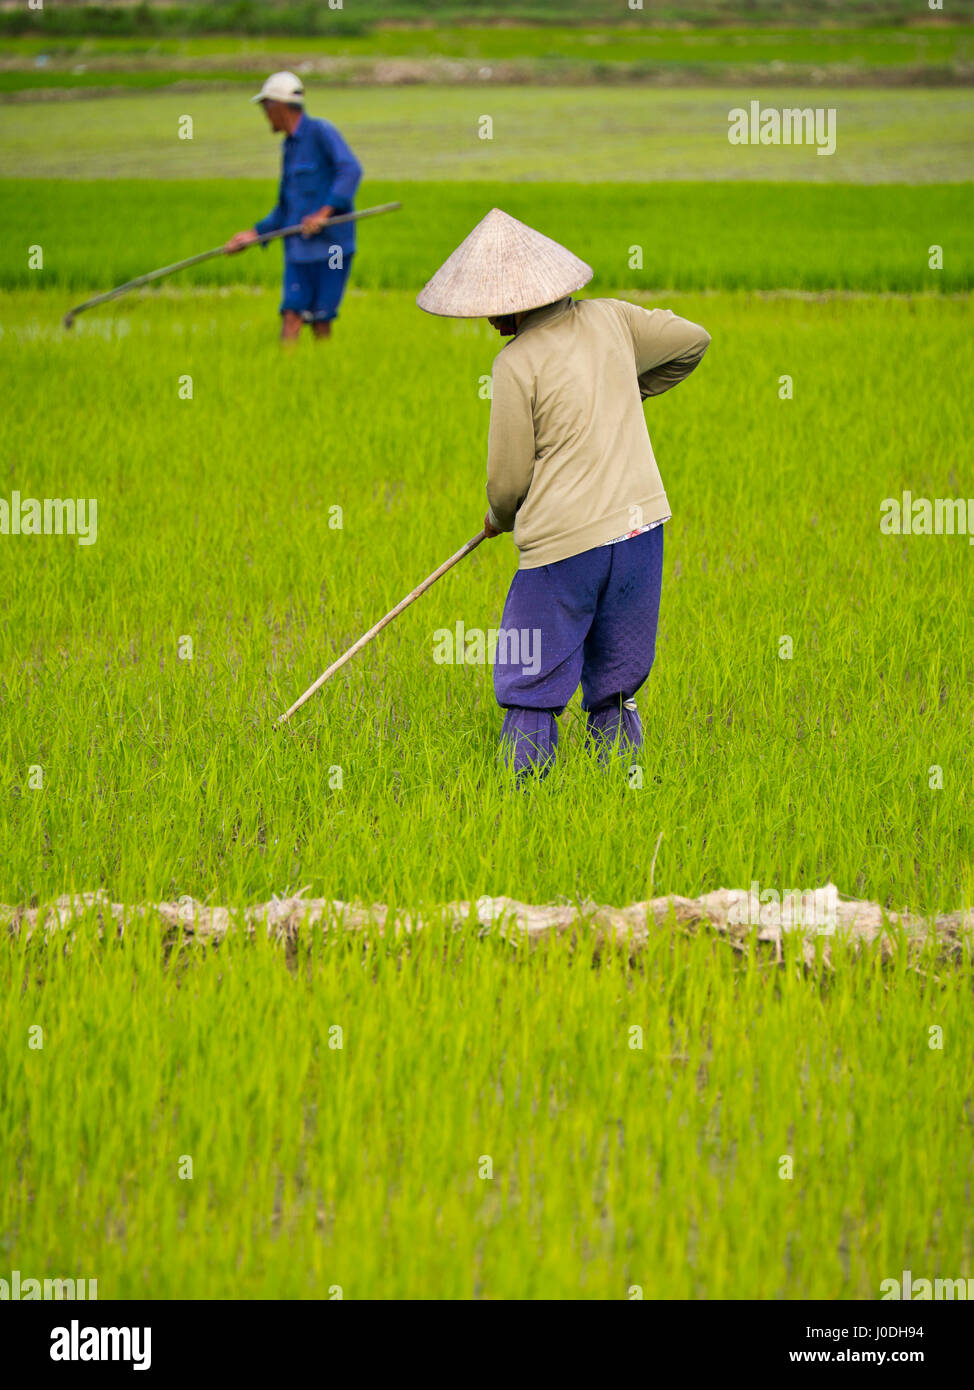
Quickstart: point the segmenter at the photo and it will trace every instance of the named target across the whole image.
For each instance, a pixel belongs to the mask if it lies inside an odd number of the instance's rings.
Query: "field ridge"
[[[123,929],[126,922],[155,912],[169,926],[181,928],[199,939],[222,939],[240,921],[250,935],[259,926],[278,939],[294,939],[302,929],[317,925],[361,933],[377,927],[380,936],[412,935],[437,920],[458,928],[476,923],[515,940],[521,936],[531,944],[547,934],[564,935],[584,924],[590,926],[596,943],[641,949],[647,944],[651,925],[710,928],[740,951],[753,931],[756,942],[774,944],[779,962],[784,936],[800,932],[804,963],[816,961],[815,937],[838,937],[858,951],[876,943],[884,959],[897,953],[897,932],[910,948],[925,947],[933,940],[948,955],[971,954],[963,935],[974,930],[974,908],[941,914],[895,913],[878,903],[842,895],[833,883],[818,888],[781,895],[780,902],[762,904],[751,889],[718,889],[694,898],[669,894],[619,908],[591,901],[538,905],[503,896],[447,903],[416,912],[374,903],[366,906],[333,899],[305,899],[299,892],[247,907],[210,906],[186,895],[178,901],[127,905],[113,902],[103,890],[59,897],[54,904],[29,908],[0,907],[0,917],[14,933],[25,927],[28,938],[53,916],[61,929],[94,912]],[[823,910],[832,910],[835,919],[805,928],[800,917],[805,908]],[[830,963],[827,943],[823,960]]]

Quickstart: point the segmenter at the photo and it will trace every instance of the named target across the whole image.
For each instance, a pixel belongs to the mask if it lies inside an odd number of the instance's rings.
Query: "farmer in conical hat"
[[[494,668],[495,696],[505,712],[501,741],[518,773],[548,768],[557,746],[557,719],[581,682],[589,737],[603,757],[611,750],[639,748],[643,734],[634,698],[653,665],[662,578],[663,526],[671,512],[648,435],[641,401],[674,387],[695,369],[711,340],[705,329],[662,308],[648,310],[617,299],[573,299],[572,294],[590,281],[594,271],[566,248],[494,208],[438,270],[416,300],[429,313],[454,317],[484,317],[509,341],[494,360],[487,465],[487,535],[511,532],[520,558],[504,609]]]

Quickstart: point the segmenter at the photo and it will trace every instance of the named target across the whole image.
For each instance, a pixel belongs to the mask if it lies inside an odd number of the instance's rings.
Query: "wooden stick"
[[[70,329],[76,316],[90,307],[106,302],[141,286],[222,254],[228,254],[224,245],[149,272],[106,292],[99,294],[68,311],[63,320],[64,327]],[[322,224],[322,228],[358,220],[396,210],[402,206],[398,201],[354,212],[337,215],[328,219]],[[275,239],[293,236],[301,231],[301,223],[289,227],[262,234],[242,249],[265,244]]]
[[[438,579],[479,545],[486,537],[486,532],[483,530],[470,540],[415,588],[323,672],[318,678],[277,721],[277,725],[283,724],[353,656],[371,641],[380,631],[431,587]]]

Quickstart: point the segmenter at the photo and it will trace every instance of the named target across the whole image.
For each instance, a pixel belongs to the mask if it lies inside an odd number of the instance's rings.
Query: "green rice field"
[[[667,922],[640,952],[594,946],[589,907],[750,886],[805,891],[828,882],[889,912],[946,913],[974,905],[974,655],[968,534],[884,534],[879,521],[888,498],[974,499],[969,460],[971,378],[970,98],[964,90],[841,93],[838,153],[730,148],[725,93],[499,90],[421,89],[335,91],[329,110],[367,164],[359,206],[400,198],[402,211],[366,224],[333,339],[283,355],[276,339],[281,249],[229,257],[61,324],[66,309],[118,281],[221,242],[272,206],[278,150],[253,110],[228,91],[0,106],[1,498],[85,499],[89,535],[0,533],[0,906],[4,1057],[0,1073],[0,1262],[29,1274],[97,1278],[100,1299],[869,1299],[892,1277],[964,1277],[974,1256],[970,934],[946,962],[935,941],[913,950],[892,926],[886,952],[832,943],[831,969],[786,934],[781,955]],[[638,699],[647,741],[638,755],[605,770],[586,750],[578,696],[562,717],[558,765],[546,780],[518,788],[500,761],[491,664],[438,662],[437,633],[496,629],[517,556],[506,536],[484,543],[356,657],[281,730],[274,721],[328,664],[483,524],[490,367],[501,341],[485,322],[431,318],[414,305],[423,282],[493,205],[563,241],[597,268],[589,293],[671,308],[712,334],[707,357],[687,381],[645,407],[670,505],[656,664]],[[238,909],[290,893],[423,913],[428,926],[406,939],[309,927],[287,942],[237,930],[208,943],[149,914],[103,935],[93,913],[31,935],[16,910],[94,889],[129,907],[184,899]],[[443,906],[495,897],[578,905],[577,931],[519,945]],[[481,111],[496,112],[492,150],[475,138]],[[195,112],[194,141],[174,139],[180,112]]]
[[[474,80],[480,85],[498,80],[497,68],[522,80],[606,83],[629,81],[725,82],[747,75],[821,83],[823,76],[837,82],[961,81],[974,63],[974,30],[969,24],[849,27],[833,23],[823,27],[660,27],[633,22],[627,25],[438,25],[352,27],[344,10],[317,13],[332,23],[318,36],[167,36],[159,32],[135,37],[74,37],[64,34],[0,38],[0,93],[121,87],[152,88],[179,82],[247,82],[255,72],[286,66],[327,75],[330,81],[370,82],[399,66],[400,81]],[[0,25],[14,18],[0,11]]]
[[[360,207],[401,200],[401,211],[360,227],[354,283],[364,289],[417,290],[488,209],[496,205],[524,220],[536,217],[545,233],[572,245],[597,270],[592,292],[719,289],[957,293],[974,285],[974,241],[969,213],[974,184],[829,186],[764,183],[675,183],[651,184],[452,182],[446,195],[441,182],[369,181],[363,185]],[[270,180],[78,181],[0,180],[0,216],[9,233],[0,247],[0,287],[53,290],[49,312],[58,313],[94,292],[226,241],[231,232],[251,224],[274,204],[275,186]],[[282,256],[277,248],[207,261],[166,284],[166,293],[190,285],[279,287]],[[943,267],[931,269],[929,247],[943,247]],[[44,265],[31,268],[30,247],[41,246]]]
[[[748,183],[761,180],[825,183],[970,182],[974,108],[965,89],[851,90],[823,87],[814,91],[748,85],[673,91],[625,87],[402,87],[334,88],[309,82],[308,109],[354,134],[356,149],[371,179],[455,181],[651,182],[713,180]],[[262,116],[244,90],[199,90],[0,106],[0,178],[29,177],[64,180],[91,179],[277,178],[279,152]],[[730,145],[728,112],[759,98],[762,106],[835,109],[836,148],[831,155],[819,155],[814,146]],[[192,139],[179,137],[183,117],[192,117]]]
[[[0,1136],[8,1178],[0,1191],[3,1243],[16,1267],[98,1279],[98,1298],[605,1299],[879,1298],[881,1282],[903,1271],[962,1273],[973,1258],[969,1207],[972,1058],[964,1041],[972,980],[970,960],[940,988],[902,962],[835,960],[839,977],[831,985],[794,969],[741,968],[724,942],[661,932],[635,967],[555,940],[524,959],[510,944],[432,929],[405,953],[388,943],[306,939],[289,955],[259,935],[249,946],[230,940],[216,950],[176,943],[167,954],[160,931],[144,925],[119,942],[97,942],[90,924],[78,927],[69,955],[61,943],[9,946],[0,973],[5,1018]],[[43,1048],[27,1048],[28,1030],[42,1026]],[[943,1050],[928,1046],[930,1027],[943,1029]]]
[[[533,799],[513,796],[493,765],[498,721],[489,668],[435,664],[435,630],[497,627],[515,556],[506,538],[483,548],[385,633],[276,738],[271,722],[338,653],[480,527],[484,506],[483,448],[489,407],[480,390],[500,341],[485,324],[437,320],[421,313],[407,292],[353,292],[329,345],[298,355],[284,381],[274,338],[275,294],[243,290],[166,296],[94,310],[66,334],[45,294],[9,294],[1,318],[10,394],[0,439],[21,496],[97,497],[97,543],[52,536],[4,538],[0,585],[9,598],[0,660],[5,706],[3,756],[7,833],[0,902],[104,885],[120,901],[191,895],[231,902],[310,882],[317,896],[409,901],[503,893],[535,902],[583,892],[618,903],[647,897],[649,858],[662,828],[656,885],[669,893],[750,882],[835,883],[893,907],[953,908],[972,898],[970,610],[960,599],[973,554],[965,536],[888,536],[878,529],[883,498],[962,492],[965,418],[956,387],[973,365],[966,298],[766,299],[741,293],[669,296],[663,302],[710,330],[715,350],[687,384],[646,407],[671,506],[657,666],[646,689],[646,790],[607,786],[580,757],[571,771],[573,714],[568,716],[566,768]],[[43,794],[24,790],[30,764],[46,768]],[[400,833],[408,824],[424,826],[416,853]],[[944,767],[944,787],[928,789],[930,765]],[[794,399],[778,399],[781,375],[793,377]],[[924,363],[924,392],[902,389]],[[777,658],[782,635],[793,638],[792,659]],[[179,659],[180,637],[193,638],[192,660]],[[344,769],[340,793],[328,787],[334,766]]]

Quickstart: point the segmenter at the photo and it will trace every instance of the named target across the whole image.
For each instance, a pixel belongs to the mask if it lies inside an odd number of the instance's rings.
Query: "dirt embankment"
[[[970,954],[974,937],[974,909],[933,916],[888,911],[876,903],[846,897],[831,884],[800,895],[785,895],[777,902],[763,902],[750,890],[719,889],[697,898],[660,897],[621,908],[589,902],[557,905],[531,905],[504,896],[449,903],[417,913],[380,904],[364,905],[292,895],[240,909],[206,905],[187,897],[175,902],[128,906],[112,902],[102,893],[85,893],[36,908],[0,907],[0,917],[10,933],[63,932],[95,915],[101,933],[107,929],[120,934],[153,913],[174,930],[200,939],[218,941],[233,930],[250,935],[259,930],[287,942],[316,925],[329,931],[361,933],[364,941],[371,936],[408,936],[436,923],[460,929],[476,925],[480,936],[495,934],[514,944],[533,944],[550,933],[624,949],[635,955],[646,946],[652,932],[668,927],[691,933],[709,931],[743,956],[756,950],[774,963],[783,963],[786,939],[799,941],[803,962],[829,968],[836,941],[848,946],[856,956],[873,947],[887,960],[904,948],[912,961],[921,954],[948,968]]]

